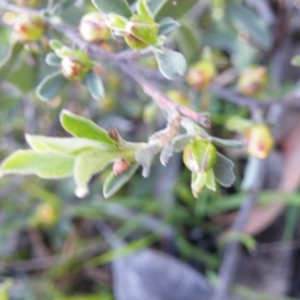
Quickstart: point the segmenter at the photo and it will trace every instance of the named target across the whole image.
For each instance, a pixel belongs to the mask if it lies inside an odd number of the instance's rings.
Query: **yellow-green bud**
[[[214,145],[209,142],[198,139],[188,144],[183,153],[183,159],[184,163],[189,170],[195,173],[202,173],[207,171],[213,168],[216,162],[217,156],[217,151]]]
[[[269,127],[265,126],[267,125],[259,124],[261,125],[255,125],[249,130],[248,131],[245,136],[247,147],[247,152],[251,155],[258,158],[263,159],[267,157],[272,150],[274,146],[274,141],[271,133]]]
[[[50,227],[56,224],[58,220],[59,216],[58,211],[54,206],[47,203],[43,203],[38,206],[35,211],[31,219],[31,224],[34,226],[41,226]]]
[[[266,68],[262,66],[253,66],[244,70],[240,76],[238,82],[238,88],[241,93],[242,94],[248,96],[256,96],[260,93],[266,88],[268,81],[268,76]]]
[[[110,38],[110,30],[106,24],[104,16],[101,13],[97,12],[92,12],[83,16],[83,17],[80,22],[79,29],[80,34],[83,39],[88,42],[93,43],[100,43]]]
[[[126,24],[125,28],[124,37],[126,42],[129,47],[133,49],[140,50],[148,47],[148,46],[156,44],[157,42],[158,25],[153,21],[149,19],[146,19],[138,15],[134,15]]]
[[[175,102],[188,107],[189,106],[190,106],[189,100],[185,94],[180,90],[175,90],[175,89],[173,90],[169,90],[166,95],[172,100],[175,101]]]
[[[41,0],[14,0],[15,3],[22,6],[33,7],[34,7],[38,6],[41,2]]]
[[[43,20],[38,14],[26,13],[21,13],[16,19],[14,25],[14,31],[19,39],[23,42],[27,42],[36,41],[40,39],[43,36],[45,28],[45,24]]]
[[[201,61],[191,66],[191,67],[188,72],[187,75],[186,79],[189,85],[198,90],[203,90],[207,88],[211,83],[215,77],[217,73],[215,65],[209,61]]]
[[[63,57],[61,63],[61,70],[63,75],[67,78],[71,80],[80,80],[85,77],[91,68],[92,64],[88,56],[83,52],[79,50],[73,50],[70,54]]]

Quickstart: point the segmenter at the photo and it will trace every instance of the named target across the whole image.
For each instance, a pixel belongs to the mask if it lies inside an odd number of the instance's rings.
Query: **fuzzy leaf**
[[[69,81],[64,77],[60,71],[58,71],[44,78],[37,88],[37,95],[41,100],[45,101],[49,101],[53,99],[57,96],[59,95],[59,94],[68,83]]]
[[[176,28],[180,27],[180,23],[169,17],[167,17],[163,19],[159,22],[159,35],[167,35],[174,31]]]
[[[162,150],[160,156],[160,160],[162,165],[165,166],[167,165],[170,159],[173,155],[173,153],[171,143],[167,144]]]
[[[125,0],[92,0],[92,3],[101,11],[105,14],[112,13],[118,14],[124,17],[129,18],[131,17],[132,13],[132,12],[129,6]]]
[[[221,185],[225,187],[229,187],[233,184],[235,180],[235,176],[233,171],[234,165],[234,163],[229,159],[223,155],[219,153],[217,153],[217,158],[216,163],[214,167],[214,172],[216,181],[218,181]]]
[[[230,149],[242,148],[245,144],[246,143],[242,140],[231,140],[223,139],[212,137],[211,138],[211,142],[216,145],[219,146],[224,147]]]
[[[137,11],[139,15],[146,19],[150,19],[153,20],[153,16],[151,10],[149,8],[146,0],[139,0],[137,4]]]
[[[125,172],[118,176],[115,176],[113,172],[112,171],[106,179],[103,188],[103,193],[105,198],[108,198],[112,196],[120,190],[133,176],[137,170],[139,166],[138,164],[133,164],[133,165],[129,167],[129,169],[125,171]]]
[[[13,68],[12,69],[12,65],[14,65],[16,60],[16,56],[17,58],[23,50],[24,47],[22,43],[18,42],[16,42],[12,44],[8,50],[8,51],[0,63],[0,81],[3,81],[5,78],[9,76]]]
[[[77,197],[84,197],[88,192],[88,182],[91,180],[92,176],[100,172],[112,162],[120,157],[120,151],[117,150],[105,151],[97,149],[93,149],[85,152],[79,155],[76,160],[74,168],[74,176],[77,187],[76,192]]]
[[[185,59],[181,53],[168,49],[164,48],[163,50],[155,50],[155,55],[158,65],[160,71],[166,78],[171,80],[176,79],[176,78],[185,74],[187,65]]]
[[[150,144],[143,148],[137,150],[136,153],[135,158],[138,163],[143,166],[143,171],[142,173],[143,177],[148,177],[150,172],[150,168],[155,155],[157,155],[161,149],[161,146],[160,146],[156,144]]]
[[[198,173],[194,172],[192,172],[192,176],[191,187],[193,195],[196,199],[198,197],[206,183],[207,177],[207,173],[205,172]]]
[[[164,18],[167,17],[171,17],[175,19],[177,19],[184,15],[185,13],[191,9],[193,5],[194,5],[199,1],[197,0],[183,0],[179,1],[169,0],[160,0],[161,4],[158,6],[156,6],[155,15],[155,19],[159,21]]]
[[[254,124],[251,120],[248,120],[238,116],[233,116],[228,119],[225,125],[228,130],[239,132],[243,133],[250,129]]]
[[[59,57],[54,53],[48,53],[46,56],[45,60],[46,64],[50,65],[48,66],[53,66],[55,67],[60,66],[61,62],[61,58]]]
[[[112,146],[116,146],[115,141],[109,137],[108,133],[103,129],[98,126],[90,120],[74,114],[66,110],[63,110],[60,115],[61,124],[65,130],[74,136],[80,138],[84,138],[99,141],[107,144]]]
[[[75,160],[73,156],[65,154],[59,153],[40,153],[30,150],[20,150],[15,152],[11,155],[1,164],[0,173],[2,175],[11,174],[32,175],[36,175],[42,178],[54,179],[67,177],[72,175]]]
[[[73,155],[77,155],[82,152],[87,150],[96,148],[100,150],[108,149],[110,147],[106,143],[102,143],[97,141],[83,138],[56,138],[41,136],[26,135],[26,140],[32,149],[38,152],[56,152],[69,154]]]
[[[216,185],[214,171],[215,170],[211,169],[206,172],[207,175],[205,185],[207,188],[213,191],[216,191]]]
[[[183,151],[190,142],[196,138],[196,135],[183,134],[175,137],[172,141],[172,148],[173,152],[179,152]]]
[[[104,89],[104,87],[101,79],[92,69],[87,75],[85,78],[85,82],[90,94],[94,100],[99,100],[103,98],[105,94]]]

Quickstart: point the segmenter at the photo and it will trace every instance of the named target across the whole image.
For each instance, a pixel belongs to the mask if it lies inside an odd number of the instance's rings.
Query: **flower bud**
[[[175,89],[173,90],[169,90],[166,95],[172,100],[175,101],[175,102],[188,107],[189,106],[190,106],[189,100],[185,94],[180,90],[175,90]]]
[[[100,43],[110,38],[110,30],[106,24],[104,17],[101,13],[97,12],[92,12],[83,16],[83,17],[80,22],[79,29],[80,34],[83,39],[88,42],[93,43]]]
[[[209,142],[203,140],[197,139],[188,144],[183,153],[183,159],[184,163],[189,170],[196,173],[200,173],[205,172],[213,168],[216,162],[217,156],[217,151],[214,145]]]
[[[189,85],[198,90],[203,90],[207,88],[211,83],[215,77],[217,73],[215,65],[208,61],[200,61],[194,65],[190,68],[187,74],[187,78],[186,79]]]
[[[242,94],[248,96],[256,96],[266,88],[268,80],[268,76],[266,68],[262,66],[252,66],[252,67],[245,69],[240,76],[238,82],[238,88],[241,93]]]
[[[129,47],[133,49],[140,50],[148,47],[148,46],[156,44],[157,42],[158,25],[150,19],[145,19],[139,15],[135,15],[126,23],[124,37],[126,42]]]
[[[43,203],[37,207],[35,212],[31,220],[31,222],[33,225],[52,226],[56,224],[58,220],[58,214],[57,209],[54,208],[54,206],[47,203]]]
[[[42,0],[14,0],[15,3],[22,6],[33,7],[35,7],[39,5],[41,1]]]
[[[83,52],[79,50],[74,50],[68,55],[63,57],[61,63],[61,70],[64,76],[69,79],[72,80],[80,80],[85,77],[91,68],[92,64],[88,56]]]
[[[119,176],[125,172],[130,166],[130,163],[125,160],[121,158],[119,159],[118,160],[114,162],[113,167],[113,172],[115,176]]]
[[[20,41],[27,42],[36,41],[38,40],[43,36],[45,28],[45,24],[43,20],[39,15],[30,13],[24,13],[19,15],[15,21],[14,26],[14,31],[18,37]]]
[[[247,152],[251,155],[260,159],[262,159],[266,158],[273,148],[274,146],[274,141],[271,133],[269,128],[265,125],[255,125],[247,132],[245,137],[246,139],[247,148]]]

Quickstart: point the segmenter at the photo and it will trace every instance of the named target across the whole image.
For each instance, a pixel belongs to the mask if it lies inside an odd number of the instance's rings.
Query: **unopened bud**
[[[149,19],[145,19],[139,15],[135,15],[126,23],[124,37],[126,42],[129,47],[133,49],[140,50],[146,48],[151,45],[155,45],[157,42],[158,25],[153,21]]]
[[[268,82],[268,76],[266,68],[262,66],[253,66],[244,70],[240,76],[238,82],[238,89],[241,93],[242,94],[248,96],[255,96],[262,92],[266,87]]]
[[[21,13],[16,19],[14,25],[14,31],[18,37],[21,41],[26,42],[37,41],[43,36],[45,28],[45,24],[43,20],[39,15],[30,13]]]
[[[215,77],[217,73],[216,68],[214,64],[208,61],[200,61],[194,65],[190,68],[187,74],[187,78],[186,79],[189,85],[196,89],[201,90],[203,90],[207,88],[211,83]]]
[[[121,158],[114,162],[113,167],[113,172],[115,176],[119,176],[125,172],[130,166],[130,163]]]
[[[74,50],[68,55],[63,57],[61,63],[61,70],[64,76],[69,79],[72,80],[80,80],[85,77],[91,68],[92,64],[88,56],[83,52],[79,50]]]
[[[216,162],[217,156],[217,151],[214,145],[209,142],[198,139],[188,144],[183,153],[183,159],[184,163],[189,170],[196,173],[202,173],[207,171],[213,168]]]
[[[36,210],[33,219],[33,223],[38,224],[36,225],[52,226],[57,223],[58,217],[58,213],[56,209],[51,205],[47,203],[46,203],[39,205]]]
[[[265,125],[255,125],[247,132],[245,137],[246,139],[247,148],[247,152],[251,155],[258,158],[263,159],[267,157],[273,148],[274,146],[274,141],[271,133],[269,128]]]
[[[169,90],[166,95],[172,100],[175,101],[175,102],[185,106],[189,106],[189,100],[185,94],[180,90]]]
[[[79,27],[79,31],[82,38],[86,41],[92,43],[100,43],[110,38],[110,30],[107,25],[104,18],[103,14],[102,14],[98,12],[92,12],[83,16],[80,23]]]

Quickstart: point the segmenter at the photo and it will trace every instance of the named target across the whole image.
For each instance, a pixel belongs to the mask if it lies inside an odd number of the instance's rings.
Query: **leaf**
[[[180,26],[176,32],[175,35],[175,39],[178,45],[180,51],[184,56],[189,63],[194,61],[197,57],[199,51],[200,43],[198,39],[198,33],[195,26],[192,24],[188,24],[187,22],[183,23],[181,22]]]
[[[8,51],[0,63],[0,81],[3,81],[11,72],[13,68],[12,67],[12,66],[14,63],[15,65],[16,57],[20,56],[20,54],[24,48],[22,43],[18,42],[16,42],[9,46],[9,48]]]
[[[225,125],[226,129],[237,132],[244,133],[253,127],[254,123],[250,120],[237,116],[232,116],[227,120]]]
[[[138,163],[143,166],[143,171],[142,173],[143,177],[148,177],[150,172],[150,168],[153,160],[156,154],[158,154],[161,149],[161,146],[156,144],[150,144],[143,148],[137,150],[136,153],[135,158]]]
[[[163,50],[155,50],[155,55],[158,65],[160,71],[166,78],[171,80],[176,79],[176,78],[185,74],[187,66],[186,61],[182,54],[169,49],[164,48]]]
[[[62,49],[65,46],[58,40],[53,39],[51,40],[50,40],[49,44],[51,49],[54,51]]]
[[[110,137],[106,131],[98,126],[90,120],[79,116],[72,113],[66,110],[63,110],[60,115],[60,120],[61,124],[65,130],[74,136],[80,138],[85,138],[94,140],[102,142],[112,146],[117,146],[114,140],[110,138]]]
[[[149,8],[146,0],[139,0],[137,4],[137,11],[139,15],[146,19],[150,19],[153,20],[153,16],[151,10]]]
[[[105,94],[103,84],[101,79],[98,74],[96,74],[92,69],[87,75],[85,78],[86,85],[90,93],[90,94],[94,100],[99,100],[103,98]]]
[[[162,3],[158,6],[156,6],[156,11],[154,12],[155,18],[158,21],[166,17],[172,17],[173,19],[177,19],[184,15],[187,12],[199,1],[197,0],[176,0],[178,1],[170,0],[161,0]]]
[[[216,185],[215,180],[214,171],[215,170],[211,169],[206,172],[207,175],[206,178],[205,186],[209,189],[213,191],[216,191]]]
[[[300,65],[300,55],[296,55],[296,57],[295,55],[291,61],[291,64],[294,66],[299,67]]]
[[[192,172],[192,176],[191,185],[192,192],[194,197],[197,198],[201,192],[206,183],[207,177],[207,173],[205,172],[195,173],[197,172]]]
[[[133,164],[125,172],[118,176],[115,176],[113,172],[112,171],[106,179],[103,188],[103,193],[105,198],[108,198],[112,196],[120,190],[133,176],[136,172],[139,166],[138,164]]]
[[[54,152],[65,153],[73,155],[77,155],[84,151],[91,149],[107,150],[110,146],[105,143],[102,143],[97,141],[83,138],[55,138],[42,136],[26,135],[26,140],[32,149],[38,152]]]
[[[60,71],[58,71],[44,78],[37,88],[37,96],[43,101],[49,101],[53,99],[57,96],[59,95],[59,94],[68,83],[69,81],[64,77]]]
[[[258,158],[254,157],[250,155],[244,172],[244,176],[241,186],[242,184],[242,190],[244,191],[248,191],[252,189],[256,185],[257,181],[257,177],[260,172],[261,166],[261,160]]]
[[[20,150],[15,152],[2,162],[0,169],[0,175],[12,174],[31,175],[36,175],[42,178],[54,179],[67,177],[72,175],[73,171],[74,161],[74,157],[70,155],[59,153],[41,153],[35,152],[31,150]]]
[[[262,19],[258,17],[255,13],[244,5],[239,3],[229,3],[227,6],[227,16],[229,21],[235,26],[238,31],[246,32],[251,38],[253,40],[262,46],[262,47],[267,49],[271,47],[272,43],[272,36],[269,27],[264,23]]]
[[[77,187],[76,192],[77,197],[84,197],[88,192],[88,182],[91,180],[92,176],[100,172],[116,159],[120,157],[120,151],[116,150],[105,151],[98,149],[93,149],[80,154],[76,159],[74,170],[74,176]]]
[[[54,53],[48,53],[45,58],[45,62],[50,66],[54,66],[55,67],[60,66],[61,62],[61,58],[59,57]]]
[[[235,176],[233,171],[234,165],[234,163],[229,159],[223,155],[219,153],[217,153],[217,158],[216,163],[213,169],[214,169],[214,173],[216,181],[220,183],[221,185],[225,187],[229,187],[233,184],[235,180]]]
[[[210,139],[212,143],[218,146],[224,147],[230,149],[242,148],[245,144],[245,141],[243,140],[232,140],[222,139],[214,137],[210,137],[212,138]]]
[[[92,0],[92,3],[101,11],[105,14],[112,13],[118,14],[124,17],[129,18],[132,16],[132,12],[129,6],[125,0]]]
[[[180,27],[180,23],[173,19],[169,17],[167,17],[163,19],[159,22],[159,30],[158,34],[161,35],[167,35],[174,31],[176,28]]]

